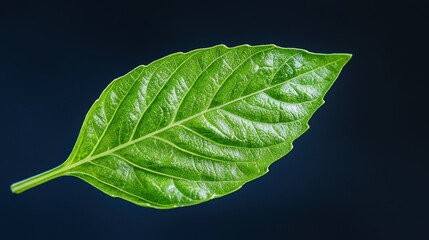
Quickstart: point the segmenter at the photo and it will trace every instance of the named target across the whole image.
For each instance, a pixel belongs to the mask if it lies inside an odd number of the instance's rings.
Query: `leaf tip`
[[[338,54],[339,56],[343,58],[345,63],[346,63],[352,58],[353,54],[347,53],[341,53],[343,54]]]
[[[352,57],[352,54],[344,53],[336,53],[332,54],[329,54],[330,62],[331,60],[338,69],[338,71],[342,71],[341,70],[349,61]]]

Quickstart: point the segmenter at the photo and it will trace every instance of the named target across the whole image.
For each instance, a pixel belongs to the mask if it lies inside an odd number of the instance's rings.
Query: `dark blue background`
[[[0,5],[1,152],[0,183],[0,239],[6,239],[261,239],[428,239],[427,198],[428,185],[427,140],[423,135],[427,122],[426,87],[428,81],[423,33],[427,31],[425,6],[411,0],[402,3],[366,1],[232,1],[188,3],[180,0],[176,3],[136,1],[132,3],[103,1],[99,3],[75,2],[11,1]],[[236,193],[196,206],[164,211],[138,207],[122,200],[111,198],[78,179],[60,178],[19,195],[12,194],[9,189],[11,183],[59,165],[69,155],[87,110],[110,81],[141,64],[147,64],[170,53],[221,44],[229,45],[273,43],[285,47],[295,47],[317,52],[337,52],[354,53],[352,58],[326,97],[326,103],[310,121],[311,129],[295,142],[294,151],[273,165],[267,175],[246,185]]]

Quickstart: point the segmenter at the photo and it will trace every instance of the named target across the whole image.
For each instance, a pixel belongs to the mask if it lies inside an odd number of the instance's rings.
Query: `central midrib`
[[[317,70],[340,61],[345,60],[342,58],[326,64],[301,74],[285,81],[268,87],[252,93],[238,98],[231,101],[223,104],[203,111],[190,117],[181,120],[170,124],[163,128],[157,130],[146,135],[145,135],[113,148],[107,151],[88,157],[70,165],[66,165],[58,172],[58,176],[65,172],[69,170],[98,158],[103,157],[115,152],[115,151],[119,150],[156,135],[157,134],[170,129],[183,123],[210,112],[216,110],[220,109],[228,105],[247,98],[276,87],[280,86],[305,75],[313,72]],[[286,60],[279,68],[273,76],[274,77],[278,72],[287,62]]]

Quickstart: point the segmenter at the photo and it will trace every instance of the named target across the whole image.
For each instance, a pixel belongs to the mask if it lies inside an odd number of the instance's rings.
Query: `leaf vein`
[[[117,154],[109,154],[112,156],[117,158],[138,169],[155,174],[161,176],[165,177],[170,178],[176,179],[184,181],[203,182],[241,182],[238,180],[197,180],[191,179],[169,174],[160,172],[152,169],[141,166]]]
[[[229,161],[221,159],[214,158],[198,154],[199,153],[194,153],[186,149],[182,148],[171,142],[163,138],[157,136],[153,136],[150,138],[153,138],[163,142],[169,145],[170,145],[180,151],[197,157],[202,158],[213,161],[225,163],[235,163],[233,164],[242,163],[252,163],[255,161]]]
[[[145,105],[145,109],[142,114],[140,114],[139,118],[134,127],[130,136],[129,141],[134,137],[134,134],[136,130],[137,129],[142,116],[146,110],[148,106],[146,105],[147,95],[147,89],[144,96]],[[163,66],[165,62],[167,62],[164,58],[164,61],[154,70],[150,76],[148,81],[147,83],[147,87],[148,87],[150,83],[153,79],[154,74]]]
[[[213,144],[224,147],[229,148],[234,148],[253,149],[259,149],[268,148],[277,145],[281,144],[281,143],[269,145],[262,147],[249,147],[233,145],[227,145],[216,141],[212,139],[208,138],[200,133],[187,127],[183,125],[179,125],[179,126],[196,135],[201,138],[213,143]],[[246,161],[239,161],[242,162],[248,162]],[[247,161],[250,162],[254,162],[252,161]]]
[[[102,134],[98,139],[98,140],[92,150],[88,156],[92,156],[97,149],[99,145],[102,141],[103,140],[105,135],[114,119],[117,113],[124,101],[127,97],[129,93],[133,88],[134,87],[136,82],[138,82],[138,81],[140,77],[143,73],[144,72],[144,68],[143,67],[141,71],[138,75],[134,80],[134,81],[131,85],[127,91],[127,92],[121,100],[114,112],[111,118],[105,128]]]
[[[254,56],[260,53],[268,51],[273,49],[275,47],[269,47],[271,48],[264,49],[256,52],[252,54],[241,62],[241,63],[236,66],[226,77],[213,96],[213,98],[210,103],[209,105],[208,103],[208,108],[205,110],[209,109],[213,102],[216,97],[216,96],[220,90],[231,76],[245,63]]]
[[[175,120],[184,100],[195,84],[200,78],[204,72],[205,72],[216,62],[222,57],[232,52],[228,51],[226,51],[226,52],[217,57],[204,69],[201,72],[196,78],[196,79],[189,88],[185,94],[182,98],[178,105],[177,110],[176,109],[174,116],[173,114],[172,120],[170,123],[170,124],[174,122],[175,122]]]
[[[192,54],[181,63],[169,77],[165,82],[163,85],[152,100],[151,101],[146,107],[145,109],[140,116],[139,120],[136,122],[136,126],[131,135],[130,140],[132,140],[133,139],[139,125],[143,119],[143,118],[145,114],[149,108],[153,103],[157,98],[158,100],[159,95],[164,89],[164,88],[172,78],[183,65],[185,63],[194,56],[200,52],[201,51],[196,51],[196,52]]]

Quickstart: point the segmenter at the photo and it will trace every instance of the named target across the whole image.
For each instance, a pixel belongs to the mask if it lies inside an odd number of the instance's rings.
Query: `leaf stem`
[[[11,185],[11,191],[16,194],[21,193],[27,190],[37,186],[55,178],[60,177],[64,170],[62,169],[63,165],[59,166],[54,168],[37,175],[31,177],[15,183]]]

